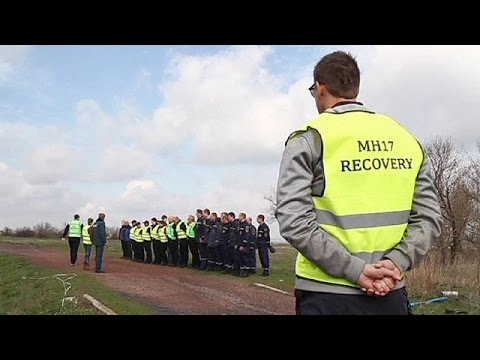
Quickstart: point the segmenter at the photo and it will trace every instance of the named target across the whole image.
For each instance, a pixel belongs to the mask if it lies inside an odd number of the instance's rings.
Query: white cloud
[[[7,226],[30,226],[36,223],[43,222],[49,222],[57,226],[63,225],[62,219],[69,214],[73,212],[75,207],[79,204],[85,202],[84,196],[62,184],[35,185],[28,182],[22,172],[0,161],[0,196],[2,200],[0,203],[0,227]]]
[[[22,66],[25,60],[30,52],[31,48],[30,46],[22,45],[0,45],[0,83],[1,83],[10,79],[14,76],[18,68]]]
[[[102,164],[101,177],[102,180],[113,181],[128,180],[137,177],[141,177],[154,165],[151,161],[151,156],[147,153],[141,150],[118,145],[114,145],[107,148],[103,156]]]
[[[213,55],[193,56],[174,56],[170,69],[171,80],[162,84],[161,90],[165,98],[164,105],[155,112],[153,121],[155,130],[146,139],[147,148],[171,152],[181,148],[181,144],[187,140],[195,144],[197,158],[207,163],[256,162],[267,162],[276,159],[288,134],[305,120],[305,113],[313,117],[316,112],[306,89],[310,80],[302,79],[288,88],[287,92],[282,91],[283,81],[269,72],[266,63],[267,56],[272,53],[271,47],[253,46],[231,48]]]
[[[480,110],[478,106],[478,99],[480,95],[480,70],[478,66],[480,59],[480,46],[418,46],[376,46],[372,56],[370,67],[363,80],[361,96],[372,108],[396,117],[414,133],[422,139],[435,135],[446,135],[461,143],[468,144],[475,142],[478,138]]]
[[[79,149],[64,143],[58,142],[46,142],[37,146],[33,147],[32,152],[27,156],[25,176],[28,181],[35,184],[48,184],[61,182],[82,177],[84,170],[81,165],[80,160],[80,154]]]

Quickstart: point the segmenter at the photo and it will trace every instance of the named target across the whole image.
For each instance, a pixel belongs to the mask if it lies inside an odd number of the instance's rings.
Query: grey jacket
[[[331,235],[319,227],[311,194],[322,194],[325,184],[322,157],[322,141],[318,131],[311,129],[290,139],[285,147],[281,163],[277,187],[277,204],[276,215],[282,237],[301,253],[331,275],[344,278],[356,283],[367,261],[350,253]],[[384,258],[389,258],[403,271],[410,270],[418,265],[420,261],[439,238],[441,231],[441,215],[436,192],[431,175],[428,157],[425,155],[416,183],[416,189],[405,235],[399,244],[385,252],[375,252],[367,263],[374,263]],[[296,288],[301,290],[347,294],[363,294],[360,289],[346,286],[329,284],[297,277]],[[345,104],[326,110],[332,112],[364,111],[373,112],[359,104]],[[404,279],[396,287],[404,287]]]

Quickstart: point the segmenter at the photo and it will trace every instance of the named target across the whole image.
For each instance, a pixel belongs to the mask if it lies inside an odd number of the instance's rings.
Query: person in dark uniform
[[[201,268],[202,260],[206,251],[203,249],[204,233],[205,228],[204,225],[203,212],[201,209],[197,209],[196,212],[197,221],[196,222],[196,237],[198,242],[199,250],[199,261],[200,261],[198,269],[200,269]]]
[[[220,260],[218,256],[218,250],[220,242],[221,230],[221,224],[217,216],[217,212],[212,212],[209,218],[210,222],[210,228],[207,246],[209,255],[208,260],[207,271],[213,271],[217,269],[217,265]],[[223,267],[223,261],[222,264]]]
[[[247,251],[248,259],[248,270],[250,274],[255,274],[256,272],[256,240],[257,232],[255,226],[253,225],[253,221],[251,217],[247,217],[247,223],[249,228],[247,232],[248,246],[248,253]]]
[[[229,222],[228,225],[228,244],[227,246],[230,264],[230,267],[224,272],[233,274],[236,272],[240,273],[240,267],[235,248],[237,240],[238,234],[239,221],[236,217],[235,213],[231,212],[228,215]]]
[[[192,260],[191,267],[196,269],[200,267],[200,261],[198,249],[198,228],[197,223],[193,215],[189,215],[187,222],[187,232],[186,230],[188,241],[188,247],[192,256]]]
[[[228,273],[232,268],[232,263],[228,249],[228,239],[229,225],[229,221],[227,213],[224,214],[221,219],[221,229],[220,244],[219,248],[221,252],[221,258],[223,262],[223,267],[224,273]]]
[[[270,264],[269,251],[274,251],[270,243],[270,230],[268,226],[265,222],[265,217],[260,213],[257,217],[257,221],[259,225],[257,232],[257,240],[258,254],[260,259],[261,265],[263,269],[262,276],[270,276]]]
[[[143,238],[142,233],[143,229],[141,225],[141,221],[137,222],[135,228],[131,229],[131,232],[133,229],[136,250],[134,254],[136,255],[136,257],[135,261],[138,262],[142,262],[142,264],[145,260],[145,251]]]
[[[245,213],[240,213],[239,216],[240,223],[239,226],[238,236],[236,250],[239,261],[240,267],[240,272],[238,275],[242,277],[246,277],[249,275],[248,264],[248,237],[247,239],[249,227],[247,226],[246,215]]]
[[[208,243],[209,235],[211,228],[211,222],[209,218],[210,214],[210,209],[204,209],[202,215],[203,235],[200,241],[200,259],[201,263],[200,266],[200,270],[205,270],[207,269],[209,254],[208,247]]]

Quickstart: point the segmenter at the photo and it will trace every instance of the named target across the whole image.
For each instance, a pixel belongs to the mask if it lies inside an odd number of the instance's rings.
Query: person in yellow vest
[[[360,82],[360,73],[356,60],[349,53],[337,51],[323,57],[316,65],[313,73],[314,83],[309,89],[320,115],[289,136],[283,154],[278,178],[276,215],[281,235],[299,252],[296,263],[296,314],[411,314],[403,274],[417,265],[439,238],[441,230],[441,214],[427,156],[421,144],[410,132],[394,119],[369,109],[357,100]]]
[[[92,230],[93,218],[88,218],[87,225],[84,226],[82,230],[82,239],[85,251],[85,256],[83,264],[83,269],[88,270],[89,270],[90,259],[92,247]]]
[[[151,220],[151,234],[153,250],[154,257],[153,264],[160,264],[160,237],[158,233],[160,226],[160,224],[158,220],[154,217]]]
[[[134,254],[135,256],[134,261],[143,263],[145,259],[144,242],[142,234],[143,229],[140,221],[138,221],[133,229],[134,239],[135,243],[134,244],[135,249]]]
[[[168,223],[166,227],[166,233],[168,240],[169,261],[168,266],[177,266],[179,262],[178,243],[178,239],[176,229],[175,216],[168,216]]]
[[[142,228],[142,237],[146,256],[144,262],[148,264],[152,264],[152,247],[151,228],[148,220],[146,220],[145,222],[144,220],[144,225]]]
[[[76,213],[73,220],[68,223],[64,229],[62,237],[62,241],[64,241],[68,233],[68,239],[70,250],[70,265],[73,266],[76,264],[80,242],[82,235],[83,228],[83,224],[80,220],[80,216]]]
[[[188,262],[189,256],[188,249],[187,228],[185,222],[181,220],[177,215],[175,218],[175,224],[176,222],[175,229],[177,234],[179,245],[179,266],[183,268],[188,266]]]
[[[198,269],[200,266],[199,249],[199,245],[198,247],[199,242],[198,225],[193,215],[189,215],[188,217],[186,234],[188,239],[188,245],[192,258],[191,268]]]
[[[166,233],[167,223],[163,220],[162,219],[159,223],[159,228],[157,232],[159,239],[160,242],[159,247],[159,261],[160,265],[165,266],[168,264],[167,252],[168,248],[168,238]]]

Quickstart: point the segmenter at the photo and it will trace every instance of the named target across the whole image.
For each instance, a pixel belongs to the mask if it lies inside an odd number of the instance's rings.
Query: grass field
[[[46,314],[50,315],[59,314],[77,315],[94,314],[102,314],[83,298],[83,294],[89,294],[107,306],[118,314],[153,314],[154,310],[149,308],[110,289],[101,283],[92,275],[80,271],[77,276],[69,281],[73,285],[67,293],[67,297],[75,297],[75,301],[66,301],[62,308],[62,301],[64,293],[64,288],[62,282],[52,277],[59,272],[51,269],[30,264],[23,257],[6,255],[0,253],[0,314],[24,314],[37,315]],[[68,250],[68,244],[57,240],[45,240],[10,238],[0,237],[0,241],[12,243],[34,244],[36,246],[51,246],[65,248],[66,254]],[[30,278],[48,278],[40,280],[28,279]],[[114,255],[117,250],[110,249]]]
[[[414,306],[414,314],[445,314],[449,312],[465,311],[471,314],[480,314],[480,257],[478,252],[472,252],[462,257],[453,265],[441,265],[439,253],[431,252],[429,256],[423,261],[419,268],[408,274],[408,289],[410,296],[410,301],[423,301],[441,296],[441,291],[448,290],[454,290],[459,292],[459,297],[450,297],[448,302]],[[276,245],[277,252],[271,256],[272,262],[272,277],[260,277],[261,269],[260,264],[257,258],[257,274],[237,281],[246,281],[252,283],[260,283],[293,293],[295,280],[294,273],[294,265],[297,252],[290,245]],[[90,275],[82,274],[74,280],[72,290],[82,294],[86,292],[97,298],[118,313],[127,314],[147,314],[152,312],[137,303],[107,289]],[[44,246],[64,248],[67,254],[68,248],[68,243],[57,240],[28,239],[0,237],[0,241],[15,243],[29,244],[40,247]],[[121,253],[120,241],[113,240],[108,243],[106,255],[120,257]],[[57,287],[60,295],[56,295],[57,306],[62,297],[63,289],[60,281],[56,280],[51,284]],[[205,272],[203,276],[228,276],[212,272]],[[0,305],[0,313],[6,313],[5,309]],[[0,274],[4,275],[4,268],[0,266]],[[0,280],[0,297],[3,290]],[[15,278],[22,277],[20,273]],[[29,291],[36,291],[31,287]]]

